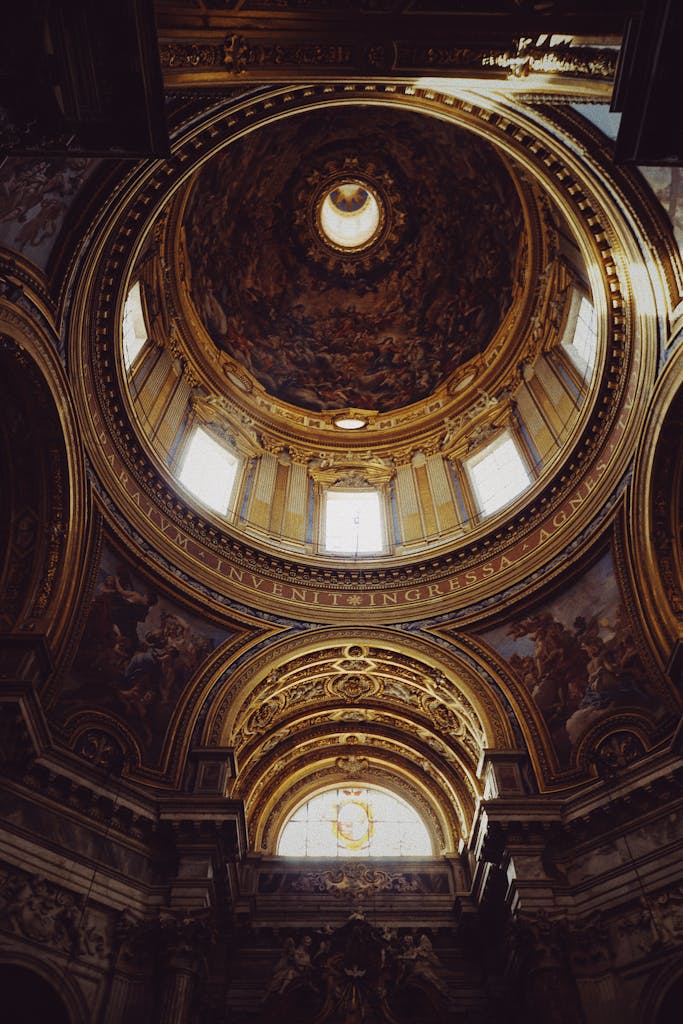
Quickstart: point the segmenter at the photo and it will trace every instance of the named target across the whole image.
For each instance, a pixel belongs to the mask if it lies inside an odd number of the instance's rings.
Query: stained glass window
[[[277,853],[284,856],[349,858],[358,857],[385,857],[432,856],[433,850],[429,833],[417,812],[401,799],[385,791],[357,786],[350,786],[326,791],[315,796],[298,808],[290,817],[282,831]]]

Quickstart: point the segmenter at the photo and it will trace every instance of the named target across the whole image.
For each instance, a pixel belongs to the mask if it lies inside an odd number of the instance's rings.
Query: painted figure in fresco
[[[145,650],[137,650],[128,661],[124,673],[126,688],[118,690],[118,696],[129,715],[137,718],[147,744],[151,743],[152,734],[148,720],[151,708],[157,703],[168,703],[173,680],[173,662],[178,656],[178,650],[167,644],[160,634],[151,632],[145,635],[148,646]]]
[[[120,575],[111,574],[106,576],[93,601],[81,646],[96,648],[96,659],[102,668],[108,662],[119,670],[122,661],[131,656],[138,646],[137,626],[144,621],[151,607],[157,603],[157,595],[152,591],[141,594],[132,589],[128,573],[123,570]]]
[[[369,270],[357,261],[349,274],[323,266],[291,244],[298,230],[284,212],[292,209],[291,192],[298,194],[307,154],[332,145],[331,160],[345,121],[362,149],[375,148],[378,125],[373,111],[350,115],[338,111],[332,124],[323,113],[308,115],[287,126],[288,147],[265,146],[257,133],[202,171],[189,197],[185,219],[191,297],[216,346],[255,376],[269,394],[314,410],[347,407],[393,409],[427,396],[456,366],[486,348],[510,303],[522,234],[521,212],[511,181],[484,144],[465,136],[454,140],[452,129],[444,130],[438,146],[434,146],[434,125],[426,147],[420,121],[404,114],[381,114],[383,152],[377,156],[377,174],[390,167],[410,177],[404,238],[391,259]],[[419,216],[428,207],[430,218]]]
[[[571,695],[583,690],[588,656],[576,639],[562,624],[546,612],[510,625],[509,634],[515,637],[530,636],[534,642],[534,663],[537,682],[531,694],[543,710],[565,709],[571,704]]]
[[[108,710],[124,719],[140,739],[142,746],[151,752],[158,749],[178,696],[215,644],[214,638],[192,629],[191,623],[175,608],[161,602],[155,590],[134,578],[126,565],[115,564],[110,556],[105,556],[102,577],[92,602],[72,672],[72,687],[63,694],[62,700],[69,711],[75,706],[94,705],[100,710]]]
[[[617,609],[616,622],[611,627],[607,621],[601,625],[613,634],[604,640],[600,632],[600,625],[594,618],[588,625],[583,618],[576,619],[577,635],[588,656],[586,686],[577,709],[567,721],[566,730],[571,742],[575,745],[585,730],[608,709],[614,706],[646,706],[650,701],[652,691],[636,650],[630,631],[621,607]]]
[[[658,696],[643,667],[621,605],[615,604],[613,612],[614,620],[610,621],[604,614],[587,619],[577,615],[569,626],[548,612],[538,612],[508,626],[507,635],[519,640],[527,638],[533,642],[533,654],[513,652],[508,656],[510,664],[543,713],[562,761],[567,761],[571,752],[589,727],[615,707],[656,707]]]
[[[0,185],[0,225],[5,224],[10,230],[1,231],[15,248],[37,247],[53,236],[68,207],[70,199],[82,182],[90,162],[83,158],[74,158],[36,161],[32,159],[12,159],[13,174],[6,177],[4,184]]]

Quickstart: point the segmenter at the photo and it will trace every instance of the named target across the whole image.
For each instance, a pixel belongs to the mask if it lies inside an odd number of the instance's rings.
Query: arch
[[[240,770],[230,786],[230,795],[244,800],[253,848],[273,853],[276,837],[289,810],[321,787],[343,786],[351,780],[392,790],[414,805],[428,823],[439,849],[451,853],[469,834],[481,788],[477,772],[484,748],[512,749],[517,745],[506,702],[463,653],[419,636],[388,629],[329,629],[273,642],[232,669],[224,664],[214,685],[200,742],[206,746],[232,747]]]
[[[250,791],[245,808],[253,847],[260,853],[273,853],[278,836],[293,806],[313,796],[320,788],[343,787],[348,783],[352,769],[365,785],[391,790],[413,806],[427,824],[438,853],[453,853],[468,836],[478,792],[469,790],[455,771],[449,773],[440,765],[427,760],[424,749],[406,747],[403,757],[389,756],[382,747],[382,737],[368,732],[346,732],[331,739],[324,749],[310,744],[297,744],[295,758],[288,759],[286,750],[270,770],[266,764]],[[374,756],[370,753],[374,748],[380,752]]]
[[[0,963],[0,991],[2,991],[3,1011],[16,1024],[31,1024],[39,1020],[49,1021],[53,1024],[71,1024],[71,1017],[63,1000],[53,986],[42,977],[26,967]]]
[[[659,1004],[653,1024],[676,1024],[680,1019],[681,1007],[683,1004],[683,972],[669,986]]]
[[[683,507],[683,452],[680,445],[680,438],[683,427],[683,347],[679,345],[669,358],[654,393],[635,463],[629,514],[632,590],[639,605],[640,615],[661,665],[666,665],[674,649],[683,639],[683,547],[679,528]],[[647,588],[638,587],[637,581],[644,578],[652,581]]]
[[[641,994],[638,1018],[641,1024],[676,1024],[680,1019],[681,1000],[683,999],[683,960],[675,959],[666,963],[650,977]]]
[[[214,686],[203,732],[204,742],[213,745],[230,745],[239,729],[238,720],[245,715],[245,702],[253,700],[262,705],[280,691],[288,676],[306,667],[299,659],[316,659],[341,675],[372,674],[384,651],[389,655],[387,663],[398,670],[402,667],[401,659],[415,659],[415,667],[403,666],[414,673],[416,686],[438,699],[444,689],[465,702],[461,707],[478,722],[480,745],[514,747],[515,739],[502,699],[490,685],[486,685],[468,655],[450,643],[450,649],[424,636],[388,628],[330,627],[274,642],[242,662],[236,670],[227,665],[214,667]],[[357,662],[360,668],[347,670],[344,661]],[[364,662],[375,667],[363,668]]]
[[[2,994],[3,1014],[15,1024],[36,1024],[39,1020],[54,1024],[90,1024],[92,1015],[74,978],[57,965],[43,959],[38,960],[28,955],[0,950],[0,990]]]
[[[41,331],[25,311],[3,299],[0,303],[0,363],[3,388],[3,415],[0,425],[2,435],[3,497],[0,513],[3,562],[0,566],[0,588],[3,592],[2,627],[5,631],[46,632],[54,655],[64,641],[70,623],[67,611],[81,579],[72,567],[82,562],[82,550],[88,535],[85,526],[86,501],[84,469],[71,400],[64,374],[54,349],[55,341],[46,329]],[[40,309],[39,298],[31,289],[27,270],[24,294]]]

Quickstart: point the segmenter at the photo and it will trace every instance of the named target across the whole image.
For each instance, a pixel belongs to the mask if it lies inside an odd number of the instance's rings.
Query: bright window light
[[[361,248],[372,240],[376,234],[380,225],[381,212],[376,196],[356,180],[336,184],[326,195],[320,208],[320,225],[324,233],[333,244],[345,249]]]
[[[354,555],[381,551],[384,547],[381,510],[379,493],[374,490],[349,491],[333,489],[326,492],[325,503],[324,546],[327,551]]]
[[[485,515],[490,515],[510,502],[530,485],[530,477],[515,442],[508,432],[504,432],[490,445],[471,459],[466,464],[480,511]]]
[[[428,831],[417,812],[401,799],[384,791],[351,785],[347,787],[329,790],[313,797],[294,812],[283,828],[278,846],[278,854],[283,856],[352,858],[357,857],[416,857],[433,855],[433,847]]]
[[[126,370],[130,369],[148,339],[142,306],[140,286],[139,280],[129,290],[124,306],[122,330],[124,363]]]
[[[572,303],[573,317],[571,313],[563,342],[563,346],[579,371],[586,376],[591,376],[595,364],[597,349],[597,318],[594,306],[585,296],[581,296],[578,304]]]
[[[179,475],[180,483],[205,505],[224,515],[227,512],[239,465],[239,459],[204,430],[198,427],[194,431],[186,449]]]
[[[597,322],[595,309],[590,301],[582,296],[580,304],[572,346],[581,357],[591,372],[595,363],[597,345]]]

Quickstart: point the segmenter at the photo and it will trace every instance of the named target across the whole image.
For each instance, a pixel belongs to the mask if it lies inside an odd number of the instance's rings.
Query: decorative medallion
[[[644,754],[644,746],[642,740],[633,733],[625,731],[618,731],[611,733],[600,742],[595,751],[594,758],[599,774],[609,775],[627,767]]]
[[[379,689],[379,685],[375,679],[366,675],[343,675],[334,679],[325,688],[331,696],[337,696],[346,701],[353,702],[375,695]]]
[[[97,729],[91,729],[80,736],[75,751],[94,765],[114,774],[119,774],[123,768],[124,760],[124,753],[119,742],[108,733]]]

